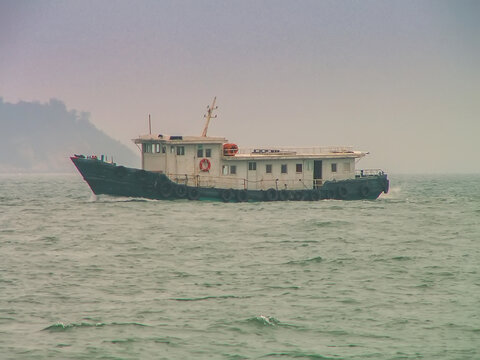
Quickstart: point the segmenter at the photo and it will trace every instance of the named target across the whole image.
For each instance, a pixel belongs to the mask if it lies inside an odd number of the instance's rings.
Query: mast
[[[209,124],[211,118],[215,118],[218,116],[216,115],[212,116],[213,111],[217,109],[218,107],[219,106],[215,106],[216,101],[216,97],[214,97],[213,101],[211,106],[207,106],[207,113],[203,116],[206,118],[206,122],[201,136],[206,138]]]

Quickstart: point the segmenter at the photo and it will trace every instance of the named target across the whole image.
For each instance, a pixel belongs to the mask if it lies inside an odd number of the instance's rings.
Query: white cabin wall
[[[171,144],[167,144],[166,155],[167,153],[167,164],[166,173],[169,177],[173,179],[177,176],[178,172],[177,165],[177,160],[176,149],[175,145],[170,143]]]
[[[151,145],[151,152],[142,152],[142,163],[145,170],[167,174],[173,181],[183,183],[187,180],[189,185],[209,186],[223,188],[243,189],[246,187],[252,190],[265,190],[272,188],[296,190],[313,188],[314,159],[265,158],[255,159],[228,157],[223,156],[223,147],[221,143],[205,144],[199,144],[184,142],[159,142],[160,152],[156,153],[157,147],[156,142]],[[355,158],[324,158],[316,160],[322,160],[322,182],[335,180],[355,179]],[[205,172],[201,171],[199,165],[202,158],[207,158],[211,165],[210,170]],[[184,147],[184,155],[177,155],[177,149],[180,145]],[[256,162],[256,170],[249,170],[248,162]],[[200,145],[203,149],[203,157],[197,157],[197,151]],[[287,173],[283,174],[281,170],[282,163],[287,165]],[[272,165],[272,173],[266,173],[266,164]],[[302,164],[302,172],[296,173],[296,164]],[[228,166],[228,174],[223,174],[223,164]],[[231,165],[236,165],[236,174],[231,174]],[[332,173],[332,167],[333,163],[337,164],[337,171]],[[206,149],[211,149],[211,157],[206,156]],[[162,146],[166,146],[166,153],[162,152]]]
[[[143,156],[143,169],[149,171],[162,173],[165,172],[165,162],[166,158],[165,154],[159,153],[160,154],[154,153],[144,153]]]
[[[149,171],[156,172],[161,172],[165,171],[165,156],[161,152],[161,144],[153,143],[143,143],[142,146],[142,169]],[[143,151],[147,145],[149,149],[147,153]],[[157,144],[158,144],[159,148],[158,148],[160,152],[156,152],[157,148]]]
[[[220,177],[218,180],[218,187],[222,188],[243,189],[256,190],[261,188],[257,186],[258,168],[258,161],[257,164],[257,170],[249,170],[249,162],[256,162],[254,161],[240,160],[235,160],[229,157],[223,157],[222,168],[220,172]],[[223,174],[223,165],[228,166],[228,174]],[[231,169],[232,165],[236,167],[236,174],[231,174]]]
[[[305,173],[307,160],[291,159],[267,159],[258,162],[259,168],[257,164],[257,178],[259,181],[258,185],[261,189],[278,188],[278,190],[288,189],[290,190],[297,189],[312,188],[312,177],[306,177],[309,176]],[[266,164],[272,164],[272,173],[266,173]],[[298,173],[296,171],[296,164],[302,164],[302,172]],[[281,173],[282,165],[287,165],[287,173]]]
[[[225,159],[223,163],[228,166],[237,165],[237,174],[233,175],[229,173],[226,175],[220,174],[219,186],[223,188],[244,189],[244,183],[243,179],[248,179],[247,184],[248,189],[255,190],[266,190],[270,188],[287,189],[292,190],[313,189],[314,159],[261,159],[229,160]],[[355,176],[355,160],[348,158],[340,158],[338,159],[321,159],[322,163],[322,178],[323,182],[329,180],[338,180],[353,179]],[[256,171],[248,170],[248,162],[256,162]],[[287,173],[283,174],[281,171],[281,164],[287,164]],[[272,172],[267,174],[266,170],[266,164],[272,164]],[[297,174],[296,170],[296,164],[302,164],[302,172]],[[337,164],[337,172],[331,172],[332,163]],[[348,164],[347,169],[344,164]]]
[[[225,159],[223,164],[228,165],[229,170],[233,164],[237,167],[237,175],[232,175],[230,172],[226,175],[221,175],[222,188],[244,189],[245,184],[249,190],[266,190],[270,188],[287,189],[291,190],[308,188],[309,189],[313,187],[313,160],[285,159],[236,160],[230,160]],[[249,170],[249,162],[256,162],[256,170]],[[287,173],[283,174],[281,171],[281,164],[287,164]],[[296,173],[296,164],[302,164],[302,172]],[[267,174],[266,170],[266,164],[272,165],[272,172]],[[249,180],[244,184],[244,179]]]
[[[306,159],[304,160],[303,161],[303,184],[309,188],[313,188],[313,184],[314,164],[314,160]],[[301,189],[300,184],[297,184],[296,190],[297,189]],[[304,188],[303,185],[302,188]]]
[[[227,158],[223,159],[222,167],[219,182],[222,188],[242,189],[246,188],[248,184],[245,180],[247,175],[248,167],[248,162],[242,161],[232,161]],[[223,165],[228,166],[228,174],[223,174]],[[231,169],[232,165],[236,167],[236,174],[231,174]]]
[[[322,171],[323,181],[342,180],[351,179],[355,178],[355,159],[351,158],[339,158],[335,159],[324,159],[322,163]],[[332,164],[337,164],[337,172],[332,172]],[[345,169],[345,164],[349,164],[349,170]]]
[[[195,149],[193,144],[176,143],[171,143],[167,145],[167,150],[168,154],[167,157],[168,169],[167,174],[171,179],[181,183],[184,183],[187,179],[194,178],[195,172],[194,159]],[[180,147],[183,147],[184,155],[179,155],[177,152]]]
[[[211,148],[212,150],[212,155],[209,159],[211,163],[211,168],[209,172],[209,176],[219,177],[221,173],[222,166],[222,162],[221,160],[223,156],[222,151],[223,153],[223,148],[221,144],[211,144],[213,145],[203,146],[206,148]]]
[[[220,178],[222,169],[222,165],[223,149],[222,144],[203,144],[203,157],[197,157],[198,144],[194,145],[194,154],[191,155],[194,160],[195,175],[199,175],[199,186],[216,186]],[[210,161],[211,166],[209,171],[200,171],[200,161],[205,158]],[[211,156],[209,157],[206,156],[206,152],[207,148],[211,150]]]
[[[223,149],[222,144],[203,144],[204,157],[198,158],[197,156],[198,144],[185,143],[177,142],[160,143],[160,153],[148,152],[142,153],[142,166],[144,170],[155,172],[164,173],[174,181],[184,183],[186,179],[185,174],[188,178],[188,184],[194,184],[197,180],[197,175],[199,175],[200,186],[213,186],[215,180],[218,180],[221,174],[222,166]],[[211,165],[210,170],[204,172],[200,170],[200,159],[206,158],[210,161]],[[177,155],[177,147],[184,147],[184,155]],[[211,150],[211,156],[207,157],[206,152],[207,148]],[[166,152],[162,154],[162,146],[166,146]]]

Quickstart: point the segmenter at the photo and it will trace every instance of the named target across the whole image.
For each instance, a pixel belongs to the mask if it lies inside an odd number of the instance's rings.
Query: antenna
[[[206,122],[201,136],[204,137],[208,136],[207,135],[208,128],[209,124],[211,118],[217,118],[217,115],[212,116],[213,111],[217,109],[218,107],[219,106],[215,106],[216,101],[216,97],[214,97],[213,101],[211,106],[207,106],[207,113],[203,116],[206,118]]]
[[[151,117],[150,113],[148,117],[149,121],[149,134],[151,135],[152,134],[151,129]]]

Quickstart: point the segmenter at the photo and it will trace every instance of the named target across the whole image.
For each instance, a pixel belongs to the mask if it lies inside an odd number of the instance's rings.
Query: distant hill
[[[88,154],[106,154],[109,158],[113,155],[114,161],[123,165],[138,167],[140,162],[139,157],[126,146],[110,137],[95,127],[89,120],[89,113],[67,110],[64,103],[58,100],[51,100],[47,103],[29,102],[7,103],[0,97],[0,173],[21,172],[71,172],[74,168],[69,158],[73,153]]]

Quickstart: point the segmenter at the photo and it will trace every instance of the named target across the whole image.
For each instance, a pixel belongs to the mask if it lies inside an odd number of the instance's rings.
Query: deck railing
[[[321,188],[325,179],[295,179],[289,180],[271,179],[251,180],[253,179],[240,178],[225,176],[212,176],[204,177],[199,175],[177,174],[166,174],[171,180],[178,184],[182,184],[192,186],[218,188],[249,189],[266,189],[273,188],[278,190],[289,189],[287,190],[302,189]],[[374,176],[385,175],[382,169],[364,169],[362,170],[355,170],[355,177],[360,178]]]
[[[278,190],[289,189],[287,190],[302,189],[311,189],[314,187],[321,187],[322,181],[318,179],[298,180],[283,180],[277,179],[251,180],[244,178],[218,177],[213,176],[205,177],[200,177],[199,175],[177,174],[166,174],[170,179],[178,184],[193,186],[217,188],[249,189],[266,189],[273,188]]]
[[[349,146],[337,146],[315,147],[280,147],[274,146],[272,147],[267,147],[257,148],[259,147],[241,148],[239,149],[237,154],[246,155],[279,155],[283,154],[290,155],[323,154],[348,153],[353,153],[353,147]]]
[[[358,177],[364,177],[373,176],[384,175],[384,174],[383,170],[379,169],[363,169],[359,170],[355,170],[355,176]]]

